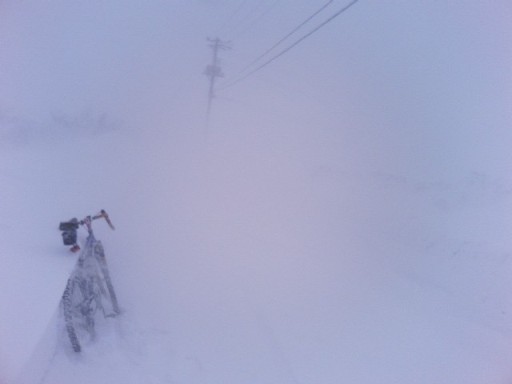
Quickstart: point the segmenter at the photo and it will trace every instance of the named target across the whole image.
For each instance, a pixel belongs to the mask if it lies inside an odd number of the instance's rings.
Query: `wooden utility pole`
[[[207,119],[209,119],[213,98],[215,97],[215,81],[217,77],[224,77],[222,70],[219,65],[218,54],[218,50],[225,50],[230,49],[229,43],[221,41],[219,38],[212,39],[208,38],[209,44],[213,51],[212,63],[206,67],[204,73],[209,79],[208,105],[207,110]]]

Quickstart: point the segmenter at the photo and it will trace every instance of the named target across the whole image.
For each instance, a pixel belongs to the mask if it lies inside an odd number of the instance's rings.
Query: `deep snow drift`
[[[34,383],[202,383],[241,382],[288,383],[307,382],[338,383],[345,380],[357,383],[407,382],[424,383],[507,383],[511,377],[512,306],[509,299],[511,255],[504,212],[510,209],[510,187],[476,174],[451,182],[421,181],[375,171],[357,172],[330,161],[328,152],[312,158],[300,142],[262,135],[250,145],[241,137],[224,130],[205,140],[202,134],[158,135],[148,140],[128,131],[64,140],[36,141],[25,146],[6,148],[2,155],[2,235],[1,354],[3,382]],[[103,241],[123,315],[100,324],[98,339],[74,355],[63,331],[57,307],[66,279],[75,259],[61,244],[57,225],[60,220],[91,213],[101,208],[108,209],[117,228],[114,233],[102,222],[95,223],[96,236]]]

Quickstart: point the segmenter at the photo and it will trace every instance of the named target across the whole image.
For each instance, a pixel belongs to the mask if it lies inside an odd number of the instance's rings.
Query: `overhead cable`
[[[353,5],[359,0],[354,0],[342,8],[327,19],[312,30],[300,38],[292,44],[260,65],[248,73],[244,76],[221,87],[218,89],[224,89],[232,86],[246,79],[252,75],[265,67],[295,47],[300,43],[340,15],[349,9]]]
[[[259,61],[282,43],[288,38],[296,32],[307,23],[331,4],[334,0],[330,0],[326,3],[319,9],[302,22],[286,35],[278,41],[272,46],[268,49],[262,54],[250,63],[241,71],[242,73]]]

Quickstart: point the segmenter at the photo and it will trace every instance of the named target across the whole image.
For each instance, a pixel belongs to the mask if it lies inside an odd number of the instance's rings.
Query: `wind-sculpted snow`
[[[487,183],[468,188],[466,182],[424,183],[390,174],[351,172],[339,166],[299,161],[288,144],[279,144],[291,157],[282,158],[280,152],[246,147],[236,137],[225,136],[222,143],[211,137],[208,147],[198,147],[195,135],[176,137],[171,161],[159,139],[145,141],[153,148],[151,154],[119,149],[140,146],[140,139],[116,134],[99,141],[79,139],[82,154],[96,153],[88,163],[78,159],[59,162],[67,156],[65,148],[29,148],[8,153],[19,160],[14,167],[3,164],[3,176],[17,207],[3,205],[4,217],[23,217],[23,227],[18,220],[2,220],[5,229],[3,263],[9,267],[13,290],[2,292],[2,338],[11,342],[2,345],[4,379],[21,384],[71,382],[75,383],[262,382],[288,383],[307,382],[336,383],[346,379],[360,383],[394,382],[441,383],[505,383],[509,377],[508,362],[512,359],[509,291],[510,245],[504,236],[507,222],[501,214],[510,205],[507,189]],[[123,314],[98,322],[97,339],[83,346],[81,354],[73,353],[58,304],[75,258],[62,244],[56,223],[74,215],[85,215],[98,207],[108,208],[117,231],[100,221],[94,224],[97,239],[102,239]],[[43,197],[61,205],[59,212],[33,202]],[[47,180],[63,188],[44,192]],[[167,167],[154,166],[151,173],[141,172],[149,165],[167,162]],[[103,183],[83,182],[97,177],[100,168]],[[25,243],[26,226],[33,235],[31,244]],[[23,192],[30,173],[33,190]],[[62,167],[76,169],[76,175],[63,174]],[[23,283],[25,278],[37,283],[37,289]],[[458,194],[480,204],[465,204]],[[23,168],[16,178],[13,170]]]

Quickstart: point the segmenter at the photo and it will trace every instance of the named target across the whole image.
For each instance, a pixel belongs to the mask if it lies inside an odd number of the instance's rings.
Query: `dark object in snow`
[[[77,239],[77,229],[79,228],[79,224],[78,219],[74,218],[67,222],[61,222],[58,229],[62,231],[62,236],[64,245],[76,245]]]
[[[77,230],[80,225],[87,225],[89,233],[90,231],[90,225],[92,221],[101,218],[105,219],[107,223],[112,230],[116,230],[112,223],[106,211],[102,209],[99,213],[93,216],[87,216],[85,219],[78,221],[78,219],[74,218],[66,222],[61,222],[58,229],[62,231],[62,236],[64,245],[70,245],[72,246],[70,250],[72,252],[76,252],[81,249],[77,243]]]
[[[80,251],[81,248],[80,247],[78,244],[74,244],[70,249],[71,252],[75,253],[79,251]]]

